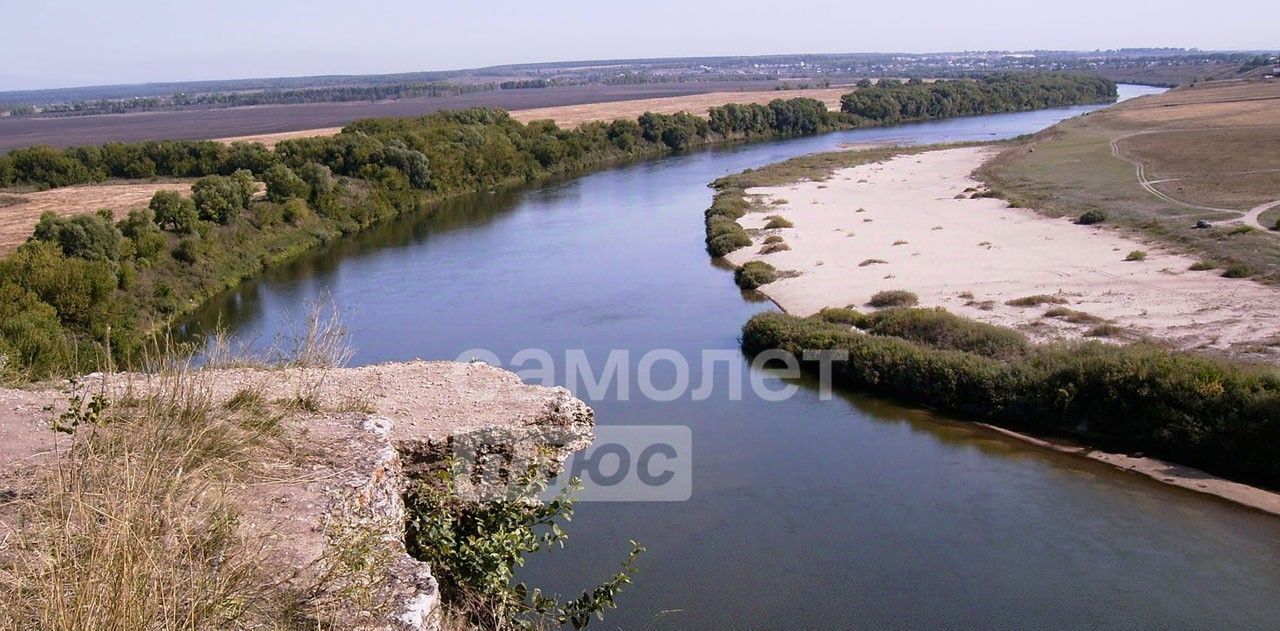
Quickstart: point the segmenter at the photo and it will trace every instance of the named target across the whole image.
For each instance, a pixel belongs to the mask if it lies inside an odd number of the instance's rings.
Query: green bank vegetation
[[[647,113],[633,120],[589,123],[568,131],[550,121],[518,122],[503,111],[481,108],[437,113],[418,118],[365,120],[351,124],[336,136],[285,140],[272,149],[256,143],[223,144],[207,141],[158,141],[57,149],[36,146],[0,155],[0,188],[42,189],[109,180],[169,177],[198,178],[189,199],[167,192],[117,222],[106,215],[43,219],[32,239],[0,263],[0,379],[36,379],[134,363],[152,335],[217,292],[316,246],[400,214],[425,211],[442,198],[584,170],[625,159],[656,156],[719,142],[793,136],[906,120],[900,116],[878,117],[868,112],[829,112],[820,101],[799,97],[759,104],[712,107],[705,119],[684,112],[672,115]],[[707,215],[708,249],[717,256],[752,243],[736,221],[748,206],[728,199]],[[1058,75],[1025,75],[1016,81],[1011,78],[953,82],[957,95],[971,90],[958,84],[1015,86],[1019,80],[1032,92],[1068,79]],[[1080,87],[1072,98],[1095,100],[1094,78],[1073,77]],[[1001,101],[988,107],[1024,107],[1025,101]],[[992,98],[1000,92],[983,87],[977,92]],[[265,196],[255,192],[259,181],[266,185]]]
[[[845,95],[841,98],[841,112],[853,116],[886,124],[1046,108],[1114,100],[1117,95],[1116,84],[1104,78],[1051,73],[1033,75],[1015,74],[994,75],[975,81],[900,82],[882,80],[876,86],[863,88]]]
[[[895,309],[865,315],[850,309],[829,309],[809,319],[771,312],[755,316],[743,327],[742,348],[752,354],[776,347],[800,355],[803,350],[833,349],[849,352],[849,360],[836,362],[833,374],[837,384],[902,399],[942,411],[1021,430],[1081,437],[1103,448],[1140,451],[1223,475],[1274,486],[1280,483],[1280,375],[1273,367],[1249,365],[1175,352],[1142,342],[1124,346],[1093,341],[1034,344],[1013,330],[974,322],[937,309]]]
[[[736,269],[734,275],[735,283],[744,290],[752,290],[769,283],[773,282],[779,278],[779,271],[768,263],[761,261],[749,261]]]
[[[408,553],[429,563],[441,586],[442,605],[449,614],[458,619],[459,627],[503,631],[522,629],[585,628],[594,617],[603,621],[605,611],[614,607],[617,594],[631,581],[635,561],[645,548],[631,541],[631,550],[613,576],[574,599],[562,601],[513,580],[516,571],[528,554],[553,551],[563,546],[567,535],[561,526],[572,518],[576,485],[571,485],[549,501],[539,501],[551,472],[549,453],[543,462],[536,462],[510,482],[502,499],[479,501],[467,498],[458,481],[463,474],[455,461],[443,463],[432,475],[415,483],[405,497],[409,514],[406,539]]]
[[[352,124],[335,136],[281,141],[273,151],[261,145],[181,141],[112,144],[63,150],[40,147],[14,151],[0,158],[0,184],[47,188],[118,178],[170,176],[197,178],[190,198],[170,192],[157,193],[150,205],[114,222],[107,213],[67,218],[44,216],[30,241],[0,263],[0,357],[0,378],[22,380],[83,372],[136,361],[151,335],[215,293],[316,246],[397,215],[428,210],[433,202],[463,193],[531,181],[635,157],[653,156],[723,140],[826,131],[833,115],[816,100],[778,100],[768,106],[722,108],[709,121],[687,114],[655,114],[564,130],[545,120],[524,125],[500,110],[478,109],[439,113],[412,119],[367,120]],[[767,129],[751,124],[752,113],[769,122]],[[265,195],[255,193],[259,181],[265,184]]]

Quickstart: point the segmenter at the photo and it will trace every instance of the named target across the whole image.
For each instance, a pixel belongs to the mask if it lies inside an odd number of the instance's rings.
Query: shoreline
[[[756,202],[738,222],[756,244],[728,253],[724,258],[736,267],[750,261],[765,261],[781,272],[780,278],[757,289],[790,315],[807,316],[827,307],[862,307],[875,292],[902,289],[916,293],[921,307],[940,307],[964,317],[1018,330],[1037,342],[1088,337],[1118,342],[1151,339],[1183,351],[1208,352],[1268,363],[1280,362],[1280,289],[1252,281],[1221,278],[1219,270],[1190,270],[1198,260],[1104,225],[1083,227],[1063,218],[1052,218],[987,195],[985,187],[970,174],[994,153],[989,145],[905,152],[886,160],[834,170],[829,178],[745,189],[743,197]],[[766,237],[783,243],[787,249],[762,254],[759,243]],[[766,226],[776,216],[794,225],[774,229]]]
[[[912,225],[910,208],[932,213],[929,223],[944,217],[982,230],[1017,213],[1017,221],[1054,232],[1050,236],[1022,233],[1023,241],[1012,240],[1006,250],[1031,250],[1039,256],[1020,260],[1026,268],[1055,258],[1044,250],[1055,247],[1071,254],[1089,252],[1090,240],[1105,243],[1103,253],[1116,249],[1113,239],[1153,248],[1115,231],[1074,225],[982,195],[983,187],[971,175],[992,148],[979,146],[914,151],[905,147],[902,154],[863,164],[851,155],[845,167],[832,169],[826,178],[807,172],[810,178],[779,185],[770,175],[762,178],[773,186],[742,188],[740,193],[750,207],[739,221],[753,242],[722,257],[736,268],[750,261],[766,261],[778,268],[778,279],[754,288],[785,314],[804,317],[826,307],[850,306],[858,310],[873,291],[892,289],[921,290],[915,283],[927,282],[950,269],[973,275],[991,274],[998,284],[1016,269],[988,265],[983,269],[969,259],[971,243],[949,244],[926,236],[946,233],[955,223],[923,230],[925,247],[943,255],[902,278],[893,272],[893,264],[880,262],[862,267],[849,263],[881,255],[900,264],[925,256],[890,257],[887,234],[902,235],[903,246],[922,237],[920,225]],[[1028,434],[979,420],[966,421],[1035,447],[1085,458],[1185,490],[1213,497],[1271,515],[1280,516],[1280,493],[1231,480],[1195,468],[1147,456],[1111,452],[1058,439]],[[1087,286],[1128,271],[1141,279],[1098,291],[1097,287],[1050,291],[1031,283],[1015,290],[1025,294],[1063,295],[1067,304],[1092,298],[1082,290],[1093,289],[1093,310],[1128,286],[1149,294],[1148,279],[1163,292],[1186,294],[1169,288],[1169,279],[1189,278],[1191,287],[1204,287],[1246,302],[1280,304],[1280,292],[1262,284],[1229,280],[1195,272],[1172,273],[1172,265],[1179,262],[1183,271],[1194,260],[1160,251],[1141,261],[1123,261],[1122,250],[1105,273],[1093,274],[1099,266],[1082,265],[1075,271]],[[939,307],[976,320],[1009,327],[1009,314],[1033,315],[1059,304],[1055,301],[1029,308],[1011,306],[959,309],[938,289],[919,292],[922,307]],[[1050,332],[1023,329],[1034,341],[1082,337],[1085,326],[1056,327]],[[764,237],[780,237],[789,249],[768,253],[758,251]],[[779,216],[794,225],[768,229],[764,225]],[[1139,266],[1159,257],[1161,267],[1142,271]],[[1159,305],[1144,298],[1141,317]],[[931,164],[937,156],[968,158]],[[1260,321],[1276,324],[1263,307]],[[849,280],[868,266],[877,271]],[[1202,305],[1188,311],[1197,314],[1214,305]],[[1072,274],[1067,274],[1053,282],[1064,285]],[[840,194],[858,190],[856,197]],[[1177,330],[1166,322],[1164,330]]]
[[[1132,472],[1158,482],[1200,494],[1214,497],[1264,513],[1280,517],[1280,493],[1223,478],[1194,468],[1154,458],[1110,452],[1058,440],[1031,435],[981,421],[967,421],[976,425],[1021,442],[1037,447],[1092,460],[1122,471]]]

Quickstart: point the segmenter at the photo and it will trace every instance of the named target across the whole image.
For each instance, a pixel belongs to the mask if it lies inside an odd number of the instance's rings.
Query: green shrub
[[[1076,223],[1080,225],[1092,225],[1104,222],[1108,219],[1105,213],[1099,210],[1091,210],[1085,212],[1077,218]]]
[[[1126,334],[1126,330],[1122,327],[1110,323],[1106,323],[1092,328],[1085,332],[1085,337],[1100,337],[1117,338],[1122,337]]]
[[[1142,261],[1147,258],[1147,252],[1140,250],[1133,250],[1125,257],[1124,261],[1129,262],[1133,262]]]
[[[787,251],[791,249],[786,243],[776,242],[771,244],[766,245],[759,250],[759,254],[764,255],[770,254],[783,251]]]
[[[247,170],[238,170],[231,176],[206,176],[196,181],[192,188],[192,198],[200,219],[221,224],[228,224],[238,216],[240,212],[248,208],[255,188],[252,173]]]
[[[311,214],[306,202],[295,198],[285,202],[282,207],[282,219],[286,222],[295,226]]]
[[[36,241],[26,244],[0,263],[0,278],[33,293],[41,301],[53,307],[60,322],[78,331],[95,335],[103,333],[115,314],[118,280],[114,264],[109,261],[85,259],[65,256],[56,244]]]
[[[306,183],[309,192],[308,201],[312,207],[319,208],[335,195],[337,187],[334,181],[329,167],[315,162],[307,162],[296,170],[296,174]]]
[[[283,204],[271,202],[257,204],[252,208],[251,221],[254,226],[259,229],[264,229],[278,224],[284,221],[284,209]],[[298,198],[291,198],[290,199],[295,200]]]
[[[769,235],[763,242],[764,244],[769,245],[780,243],[784,242],[784,238],[778,235]]]
[[[1017,331],[968,319],[952,314],[941,308],[899,308],[882,310],[864,316],[858,326],[869,334],[896,337],[919,343],[937,349],[961,350],[988,357],[1009,359],[1025,356],[1030,348],[1027,338]]]
[[[310,188],[306,181],[297,175],[294,171],[284,164],[277,164],[267,169],[263,174],[263,179],[265,183],[268,200],[278,203],[282,203],[291,198],[307,199],[310,195]]]
[[[0,354],[4,355],[4,360],[0,364],[0,381],[10,381],[22,378],[42,379],[62,370],[70,361],[69,349],[56,310],[50,305],[42,301],[33,293],[11,282],[0,282]]]
[[[1208,260],[1202,260],[1192,264],[1188,269],[1191,271],[1205,271],[1215,269],[1217,264],[1212,261]]]
[[[1280,482],[1280,375],[1272,368],[1250,366],[1174,352],[1144,344],[1121,346],[1093,341],[1029,346],[1022,358],[998,359],[970,352],[934,347],[899,337],[861,334],[841,325],[775,313],[755,315],[743,328],[741,347],[751,355],[774,347],[800,355],[805,350],[844,350],[850,359],[834,363],[833,376],[837,384],[901,398],[932,408],[1019,429],[1081,435],[1103,448],[1135,450],[1219,473],[1275,485]]]
[[[1222,274],[1223,277],[1228,278],[1246,278],[1250,276],[1251,272],[1249,268],[1246,265],[1237,263],[1227,267]]]
[[[1065,304],[1068,302],[1066,298],[1061,296],[1040,294],[1009,300],[1004,303],[1009,306],[1022,307],[1030,307],[1039,306],[1045,304]],[[973,299],[971,294],[968,298]]]
[[[742,189],[730,187],[718,191],[714,197],[712,206],[705,211],[705,240],[708,253],[714,257],[721,257],[731,252],[752,245],[751,238],[737,221],[744,215],[749,205],[743,195]]]
[[[1080,324],[1096,323],[1103,322],[1103,318],[1084,312],[1061,307],[1048,309],[1044,314],[1044,317],[1060,319],[1071,323]]]
[[[208,242],[204,239],[199,237],[194,236],[182,239],[174,250],[172,254],[175,259],[186,264],[191,265],[200,261],[209,250]]]
[[[725,234],[711,238],[707,243],[707,249],[710,254],[715,257],[721,257],[740,248],[750,246],[752,242],[749,236],[744,232]]]
[[[115,261],[119,256],[121,234],[112,222],[109,211],[105,214],[99,213],[74,215],[70,217],[61,217],[51,210],[42,214],[33,234],[32,239],[57,244],[65,256],[100,261]]]
[[[867,304],[872,307],[877,308],[906,307],[915,306],[918,302],[918,296],[912,292],[905,290],[883,290],[872,295]]]
[[[794,223],[779,215],[773,215],[768,217],[768,222],[764,225],[764,229],[775,229],[790,228],[794,227]]]
[[[148,208],[131,210],[126,217],[117,226],[126,240],[129,256],[146,265],[154,264],[167,245],[165,237],[156,223],[154,213]]]
[[[539,497],[547,488],[545,469],[534,467],[518,474],[500,498],[483,502],[468,498],[457,480],[466,475],[457,464],[452,462],[411,486],[406,494],[406,546],[412,557],[428,562],[439,581],[441,601],[450,609],[462,613],[468,628],[497,629],[584,628],[593,617],[603,619],[603,613],[613,606],[620,589],[629,582],[635,560],[645,549],[634,541],[618,572],[605,582],[583,592],[579,598],[564,602],[514,583],[516,572],[530,553],[549,552],[563,546],[567,535],[561,526],[573,517],[573,486],[546,502]]]
[[[841,324],[863,328],[867,320],[867,316],[851,308],[839,308],[829,307],[821,310],[812,317],[825,322],[836,324]]]
[[[771,265],[762,261],[750,261],[735,270],[734,278],[736,285],[745,290],[751,290],[775,281],[778,277],[778,271]]]

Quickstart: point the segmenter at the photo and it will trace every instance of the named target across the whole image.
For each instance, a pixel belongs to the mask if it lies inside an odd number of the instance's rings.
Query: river
[[[1280,613],[1280,520],[1087,461],[1030,447],[968,424],[851,394],[825,401],[809,386],[783,402],[770,402],[750,393],[736,402],[720,388],[705,401],[688,394],[670,402],[644,400],[633,387],[626,401],[615,391],[589,399],[601,425],[677,425],[691,430],[692,496],[684,502],[583,502],[570,526],[566,549],[532,558],[520,577],[567,597],[610,576],[633,538],[647,546],[640,569],[601,628],[1097,628],[1272,628]],[[188,325],[205,331],[219,321],[238,338],[262,347],[299,319],[308,302],[327,291],[343,311],[358,364],[419,358],[452,360],[468,349],[489,349],[506,362],[521,348],[545,349],[556,359],[576,348],[598,362],[612,349],[629,350],[633,359],[654,349],[675,349],[694,363],[707,349],[736,349],[740,327],[751,314],[774,307],[744,296],[704,252],[702,214],[712,195],[706,184],[720,176],[845,144],[890,140],[918,143],[1008,138],[1096,108],[1077,107],[951,120],[715,149],[630,165],[526,190],[475,195],[454,202],[429,217],[409,217],[375,228],[267,273],[214,301]],[[1122,85],[1123,98],[1156,90]]]

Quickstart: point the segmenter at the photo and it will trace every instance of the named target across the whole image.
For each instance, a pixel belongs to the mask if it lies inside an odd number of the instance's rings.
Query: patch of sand
[[[51,210],[62,216],[93,212],[103,208],[110,209],[118,220],[130,210],[147,206],[154,193],[161,190],[174,190],[186,195],[190,194],[191,181],[170,181],[166,182],[154,182],[73,186],[32,193],[3,193],[0,205],[0,256],[8,254],[29,238],[41,214]]]
[[[762,286],[761,291],[790,313],[808,315],[828,306],[864,306],[872,294],[882,290],[905,289],[917,293],[922,306],[939,306],[967,317],[1023,330],[1037,339],[1080,336],[1105,321],[1125,329],[1126,333],[1164,339],[1181,349],[1213,349],[1273,359],[1280,356],[1280,290],[1250,281],[1221,278],[1218,271],[1187,271],[1194,259],[1160,250],[1110,228],[1077,226],[1066,219],[1055,219],[990,198],[971,199],[963,192],[982,187],[970,174],[995,152],[987,146],[925,152],[837,171],[829,180],[748,190],[765,198],[765,210],[747,214],[739,223],[756,235],[756,245],[732,253],[726,258],[737,266],[749,260],[765,260],[780,270],[795,270],[799,275]],[[1092,315],[1098,321],[1074,323],[1044,316],[1046,310],[1058,306]],[[1065,303],[1026,307],[1006,306],[1006,301],[1039,294],[1054,295]],[[780,234],[792,249],[767,255],[757,254],[764,235]],[[768,215],[780,214],[794,223],[794,228],[763,231]],[[1148,252],[1145,261],[1124,261],[1135,249]],[[885,263],[860,264],[877,258]]]
[[[530,109],[511,112],[513,118],[525,122],[550,119],[562,127],[571,128],[593,121],[610,121],[621,118],[635,118],[646,112],[669,114],[685,111],[706,118],[708,108],[733,103],[745,104],[752,103],[765,104],[775,99],[786,99],[802,97],[813,98],[824,102],[829,109],[839,110],[841,96],[854,89],[847,87],[778,91],[774,90],[762,91],[720,92],[693,95]]]

